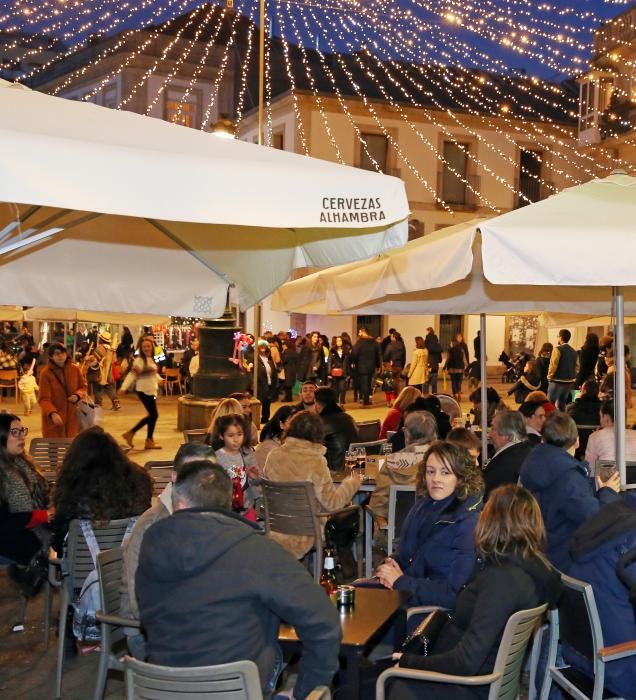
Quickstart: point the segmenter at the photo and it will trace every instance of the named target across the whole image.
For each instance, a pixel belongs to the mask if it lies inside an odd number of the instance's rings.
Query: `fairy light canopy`
[[[617,32],[615,16],[633,3],[620,0],[592,10],[588,2],[525,0],[362,0],[266,0],[265,95],[267,145],[272,145],[272,109],[276,98],[290,93],[300,152],[310,153],[309,137],[299,100],[307,97],[316,108],[335,161],[347,162],[347,144],[341,143],[334,123],[333,104],[349,124],[371,168],[382,169],[361,132],[356,114],[361,112],[388,141],[400,165],[437,204],[451,213],[454,205],[444,202],[427,172],[396,139],[379,104],[384,104],[438,166],[451,172],[489,212],[498,210],[480,185],[457,170],[426,131],[424,122],[433,125],[461,150],[456,131],[468,134],[479,146],[464,153],[472,167],[522,199],[528,196],[493,167],[493,160],[513,166],[508,147],[522,140],[532,160],[549,143],[560,149],[550,166],[569,185],[618,168],[634,169],[608,150],[592,155],[578,148],[575,137],[579,115],[579,85],[599,53],[600,42],[612,39],[614,64],[602,66],[604,82],[614,82],[614,98],[634,104],[635,98],[616,77],[619,62],[627,72],[633,71],[636,54],[628,32]],[[52,93],[160,117],[206,130],[228,111],[237,130],[247,114],[256,107],[258,68],[258,0],[208,3],[192,0],[8,0],[0,14],[0,75]],[[618,110],[603,121],[604,136],[610,138],[632,128],[629,110]],[[536,178],[545,194],[555,191],[553,184],[536,174],[531,161],[520,164],[527,177]],[[634,25],[636,13],[623,12],[619,27]],[[497,138],[483,137],[487,129]]]

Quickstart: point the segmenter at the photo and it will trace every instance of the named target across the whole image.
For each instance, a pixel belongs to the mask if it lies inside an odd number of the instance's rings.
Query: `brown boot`
[[[160,449],[163,447],[155,443],[153,439],[146,439],[145,444],[145,450]]]
[[[127,444],[128,444],[130,448],[133,448],[133,444],[134,432],[132,431],[128,431],[122,435],[122,437]]]

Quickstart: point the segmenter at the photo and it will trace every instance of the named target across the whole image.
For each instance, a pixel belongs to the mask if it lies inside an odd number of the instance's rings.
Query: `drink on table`
[[[330,550],[325,550],[325,554],[323,570],[320,580],[320,585],[329,597],[336,596],[337,586],[334,570],[335,566],[333,552]]]
[[[345,468],[352,470],[356,467],[356,454],[350,450],[345,451]]]
[[[366,466],[366,450],[363,446],[357,449],[356,454],[356,461],[358,469],[362,472]]]

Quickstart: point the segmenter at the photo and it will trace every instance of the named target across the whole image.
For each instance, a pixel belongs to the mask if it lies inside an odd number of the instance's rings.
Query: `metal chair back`
[[[387,538],[387,551],[390,556],[394,552],[396,540],[399,540],[400,532],[408,514],[416,500],[415,485],[391,485],[389,495],[388,525]]]
[[[53,484],[56,480],[65,456],[72,442],[72,438],[33,438],[30,442],[29,449],[29,453],[35,463],[42,472],[49,483]]]
[[[176,668],[145,663],[127,656],[124,658],[126,691],[126,700],[137,700],[263,700],[258,670],[255,663],[247,660],[213,666]]]
[[[163,491],[167,485],[172,479],[173,461],[149,461],[144,464],[144,467],[150,475],[153,483],[153,496],[159,496]]]
[[[361,447],[365,448],[367,454],[372,454],[376,455],[381,453],[383,445],[388,444],[388,439],[381,439],[383,440],[378,440],[363,442],[356,442],[350,444],[349,449],[352,450],[356,448]]]
[[[500,678],[492,684],[489,693],[488,700],[514,700],[518,697],[522,668],[527,647],[530,639],[535,629],[542,619],[548,607],[544,604],[533,609],[523,610],[513,614],[507,622],[494,665],[493,674],[500,674]]]
[[[364,421],[357,422],[358,432],[358,440],[361,442],[370,442],[378,440],[381,428],[381,423],[379,419]]]

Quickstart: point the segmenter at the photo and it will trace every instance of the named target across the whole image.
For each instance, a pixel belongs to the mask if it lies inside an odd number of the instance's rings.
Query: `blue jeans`
[[[558,410],[563,411],[569,400],[570,394],[574,386],[574,382],[558,382],[550,381],[548,385],[548,390],[547,395],[549,400],[557,406]]]
[[[430,393],[437,394],[437,388],[438,372],[430,372],[428,376],[427,381],[423,386],[423,393],[426,393],[428,391],[428,387],[430,387]]]

